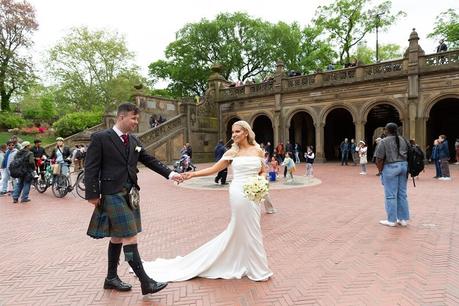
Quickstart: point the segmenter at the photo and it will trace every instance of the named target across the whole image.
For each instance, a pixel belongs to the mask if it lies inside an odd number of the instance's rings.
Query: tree
[[[434,26],[434,30],[427,36],[430,38],[441,38],[445,40],[450,48],[459,48],[459,16],[454,9],[450,9],[441,13],[436,19]]]
[[[32,46],[31,34],[38,29],[38,24],[36,21],[34,8],[27,1],[17,2],[13,0],[0,0],[0,90],[1,110],[10,110],[10,101],[13,95],[26,87],[29,81],[33,77],[31,60],[25,54],[27,49]]]
[[[371,64],[376,62],[376,50],[369,48],[366,44],[362,43],[357,46],[356,51],[352,57],[356,58],[360,63],[367,64]],[[384,44],[379,46],[379,60],[382,61],[398,59],[403,57],[400,46],[395,44]]]
[[[320,66],[322,61],[327,63],[333,55],[333,51],[323,41],[317,41],[320,31],[314,28],[301,29],[296,22],[290,25],[282,22],[275,25],[260,19],[254,19],[244,13],[237,12],[232,14],[221,14],[211,21],[204,19],[197,23],[188,24],[178,31],[176,40],[168,45],[165,52],[166,60],[159,60],[149,65],[150,75],[154,82],[161,79],[170,81],[168,89],[176,96],[202,95],[206,89],[211,66],[216,63],[222,64],[223,68],[222,74],[226,79],[243,81],[254,78],[261,79],[275,71],[275,64],[278,58],[284,61],[288,69],[303,71],[315,70],[316,66]]]
[[[29,87],[28,91],[23,95],[22,99],[19,104],[21,112],[24,118],[33,120],[39,123],[46,122],[50,124],[57,114],[55,99],[55,88],[51,87],[46,87],[40,84],[36,84]]]
[[[57,95],[59,103],[78,111],[85,110],[95,110],[99,109],[110,110],[120,101],[126,100],[128,95],[133,93],[134,89],[131,85],[140,82],[141,78],[138,72],[138,67],[133,64],[134,55],[127,48],[124,38],[115,33],[103,31],[91,31],[85,27],[75,28],[55,46],[49,50],[48,65],[49,73],[55,80],[59,87]]]
[[[306,26],[303,30],[296,22],[290,25],[280,22],[273,27],[271,41],[273,52],[272,59],[282,59],[287,69],[287,70],[305,73],[312,73],[318,70],[321,70],[329,64],[333,62],[336,57],[336,53],[332,49],[331,45],[319,39],[323,29],[313,26]]]
[[[327,6],[319,6],[316,13],[318,17],[314,19],[315,25],[322,28],[329,33],[329,39],[334,42],[338,51],[340,64],[344,64],[350,62],[350,57],[351,49],[364,39],[366,35],[374,30],[378,27],[380,30],[384,31],[398,19],[403,16],[405,16],[405,12],[400,11],[394,14],[390,13],[391,7],[391,1],[387,0],[376,6],[371,6],[371,0],[338,0]]]

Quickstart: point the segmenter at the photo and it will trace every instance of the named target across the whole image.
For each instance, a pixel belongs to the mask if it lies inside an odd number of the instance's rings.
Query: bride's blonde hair
[[[241,121],[234,122],[232,126],[238,125],[239,126],[248,133],[247,140],[250,145],[254,145],[258,147],[259,149],[260,145],[256,142],[255,138],[255,134],[252,129],[250,125],[245,121],[243,120],[239,120]],[[240,149],[238,144],[234,143],[233,143],[231,147],[226,153],[227,154],[224,154],[229,156],[234,157],[238,154]]]

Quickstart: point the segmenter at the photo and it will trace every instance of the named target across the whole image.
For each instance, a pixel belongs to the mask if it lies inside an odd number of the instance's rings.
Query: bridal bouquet
[[[243,185],[243,191],[246,198],[258,204],[266,197],[269,191],[269,184],[267,180],[263,177],[259,176],[255,176],[257,177],[252,178],[249,182]]]

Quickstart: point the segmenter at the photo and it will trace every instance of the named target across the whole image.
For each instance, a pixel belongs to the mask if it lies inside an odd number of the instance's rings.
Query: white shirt
[[[125,134],[120,130],[119,129],[115,124],[113,127],[113,129],[119,137],[122,142],[124,143],[124,141],[122,137],[121,136]],[[177,172],[173,171],[169,174],[169,178],[170,180],[173,176],[178,175],[180,175]]]

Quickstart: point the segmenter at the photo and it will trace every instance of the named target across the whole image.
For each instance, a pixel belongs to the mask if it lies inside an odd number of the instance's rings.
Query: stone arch
[[[399,117],[400,120],[403,121],[405,116],[402,105],[394,100],[392,99],[378,99],[376,100],[370,101],[364,104],[361,111],[361,115],[360,116],[363,122],[366,122],[368,117],[369,112],[376,106],[383,104],[385,104],[389,105],[393,107],[398,111]]]
[[[269,141],[273,147],[274,145],[274,139],[273,120],[269,114],[265,112],[259,112],[252,116],[250,123],[254,132],[255,132],[256,140],[259,144],[267,144]]]
[[[329,106],[324,107],[320,112],[318,118],[318,122],[324,124],[326,123],[326,119],[329,113],[333,111],[334,109],[341,108],[346,110],[351,114],[353,122],[357,122],[356,121],[358,117],[357,113],[354,108],[353,108],[346,104],[337,102],[339,103],[334,103]]]
[[[459,95],[444,94],[432,99],[429,104],[426,105],[425,111],[429,112],[424,113],[426,117],[425,126],[425,137],[426,145],[431,147],[434,140],[440,135],[446,135],[451,159],[449,161],[457,161],[455,150],[455,141],[459,136],[459,125],[457,119],[459,116]],[[427,152],[428,156],[431,152]]]
[[[323,118],[324,126],[324,154],[326,160],[334,160],[339,159],[341,153],[339,151],[340,145],[344,138],[350,139],[355,138],[355,125],[354,125],[356,114],[352,112],[352,109],[344,105],[338,104],[328,108],[323,112],[324,116]]]
[[[402,127],[404,114],[400,105],[397,103],[388,99],[378,99],[378,100],[370,102],[364,105],[362,112],[362,121],[364,124],[364,140],[368,146],[368,155],[371,156],[374,150],[376,138],[380,137],[383,131],[384,126],[389,122],[393,122]]]
[[[226,136],[225,143],[229,141],[231,139],[232,131],[232,126],[234,123],[235,122],[241,120],[238,116],[231,116],[227,121],[225,125],[226,129],[225,136]]]
[[[429,117],[431,110],[437,102],[439,102],[443,100],[452,98],[453,99],[459,99],[459,94],[450,93],[446,94],[442,93],[444,94],[440,94],[430,99],[425,105],[424,109],[420,111],[420,117],[429,118]]]
[[[316,149],[316,138],[315,140],[316,133],[315,128],[316,118],[315,113],[311,110],[307,108],[299,108],[290,112],[286,117],[287,118],[286,122],[288,129],[288,135],[287,140],[293,145],[298,144],[300,148],[300,155],[299,153],[300,160],[302,155],[301,152],[305,152],[307,147],[311,145]]]

